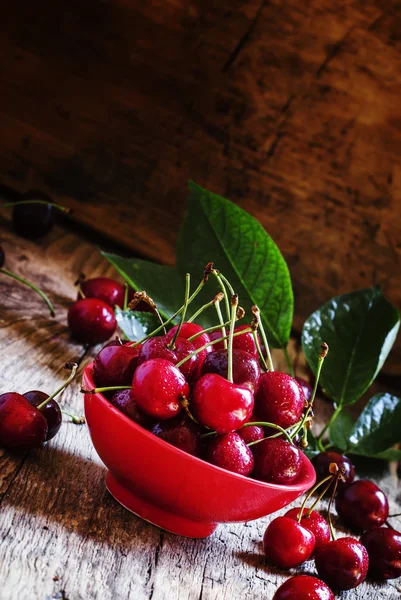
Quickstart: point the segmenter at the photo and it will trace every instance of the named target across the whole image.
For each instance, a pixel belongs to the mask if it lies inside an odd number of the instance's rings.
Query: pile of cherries
[[[313,461],[319,482],[307,495],[302,506],[290,509],[284,516],[276,518],[267,527],[264,537],[264,550],[269,563],[280,568],[290,568],[297,567],[310,558],[314,558],[316,569],[321,579],[305,574],[295,576],[286,581],[275,593],[273,600],[301,600],[305,598],[312,600],[334,600],[333,590],[339,591],[356,588],[364,581],[368,573],[373,580],[381,581],[401,577],[401,534],[388,523],[389,507],[386,495],[376,484],[368,480],[354,480],[355,470],[349,459],[333,451],[325,451],[316,456]],[[336,539],[331,516],[331,505],[334,498],[339,520],[350,529],[361,535],[360,540],[350,536]],[[332,486],[332,492],[328,508],[328,521],[314,508]],[[307,502],[316,491],[319,495],[310,508],[306,509]]]

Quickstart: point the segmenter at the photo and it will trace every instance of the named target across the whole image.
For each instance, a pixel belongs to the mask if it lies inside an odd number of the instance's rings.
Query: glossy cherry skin
[[[235,384],[241,385],[247,387],[254,392],[258,385],[260,374],[260,368],[258,360],[253,356],[243,350],[233,349],[232,360],[233,358],[233,380]],[[201,369],[201,376],[210,373],[215,373],[220,375],[226,379],[228,372],[228,360],[227,351],[223,349],[212,352],[206,358]]]
[[[369,575],[376,580],[386,580],[401,577],[401,533],[395,530],[385,527],[374,527],[363,534],[360,540],[367,550],[369,557]]]
[[[191,343],[196,350],[212,341],[207,333],[199,333],[204,330],[199,324],[184,322],[181,328],[179,337],[187,339],[194,335],[199,334]],[[200,377],[200,370],[207,355],[213,351],[213,346],[208,346],[207,348],[198,353],[197,377]],[[179,325],[176,325],[167,333],[166,338],[169,342],[172,340]]]
[[[387,520],[389,512],[388,500],[383,491],[375,484],[369,480],[358,480],[341,489],[336,497],[336,510],[343,523],[353,530],[358,531],[363,531],[375,526],[380,526]]]
[[[261,375],[259,381],[259,387],[255,397],[255,409],[264,421],[268,421],[287,428],[299,421],[302,415],[305,405],[305,399],[302,388],[296,380],[287,374],[279,372],[268,372]]]
[[[355,588],[363,582],[367,575],[369,560],[367,551],[363,545],[355,539],[350,537],[343,537],[323,545],[316,549],[315,556],[315,564],[319,575],[332,589],[339,590],[346,590]]]
[[[47,234],[53,227],[55,220],[55,208],[50,204],[21,204],[13,207],[12,212],[12,221],[14,229],[19,236],[30,239],[37,239]]]
[[[340,479],[338,482],[338,489],[340,489],[346,485],[354,481],[355,474],[355,470],[353,465],[349,458],[334,451],[329,451],[321,452],[312,459],[312,463],[316,471],[317,481],[320,481],[325,478],[330,474],[329,469],[330,463],[336,463],[343,474],[344,482]]]
[[[124,306],[125,288],[122,284],[110,278],[102,277],[98,277],[85,280],[80,284],[81,290],[86,298],[97,298],[113,308],[117,305],[121,308]],[[77,300],[82,297],[78,294]]]
[[[190,389],[185,377],[177,367],[169,361],[164,359],[156,358],[147,361],[139,365],[134,374],[131,391],[132,398],[138,405],[141,410],[150,416],[161,420],[165,420],[175,417],[182,409],[181,399],[188,397]]]
[[[255,464],[253,473],[253,477],[263,481],[280,484],[287,484],[296,480],[300,474],[302,462],[301,450],[287,441],[280,438],[270,438],[262,441],[252,446],[252,450],[254,455]]]
[[[151,428],[151,432],[158,437],[189,454],[200,457],[202,453],[202,445],[200,435],[202,429],[198,426],[185,415],[181,413],[176,417],[167,421],[162,421],[157,423]]]
[[[300,565],[304,562],[309,559],[313,552],[315,544],[315,539],[312,533],[294,520],[287,517],[276,517],[268,526],[265,532],[263,540],[263,545],[265,554],[269,563],[281,568],[292,568]]]
[[[307,516],[309,510],[305,509],[301,520],[301,525],[313,533],[315,537],[315,549],[321,545],[330,541],[330,530],[328,522],[318,513],[313,510],[309,516]],[[291,509],[284,515],[297,521],[300,511],[300,507]]]
[[[311,386],[306,380],[298,376],[294,379],[298,382],[302,389],[304,393],[305,400],[308,402],[311,400],[313,394],[313,390]]]
[[[334,592],[322,581],[315,577],[307,575],[297,575],[285,581],[277,590],[274,595],[272,600],[335,600]]]
[[[154,422],[150,417],[140,410],[136,402],[132,399],[131,390],[127,389],[125,390],[118,390],[110,397],[110,403],[117,408],[124,414],[132,420],[144,428],[149,429]]]
[[[265,431],[263,426],[255,425],[248,426],[244,426],[240,428],[237,432],[240,437],[244,440],[246,444],[250,443],[254,441],[261,440],[265,437]],[[260,420],[253,415],[252,414],[248,421],[249,422],[257,422]]]
[[[134,372],[138,365],[139,354],[141,349],[141,345],[133,347],[126,345],[110,345],[103,348],[97,355],[94,360],[94,380],[97,387],[102,387],[131,385]]]
[[[62,421],[62,415],[61,410],[56,400],[52,399],[40,410],[47,422],[48,428],[48,432],[46,438],[46,442],[55,437],[61,427]],[[36,390],[32,391],[28,391],[22,395],[29,401],[31,405],[36,407],[43,403],[49,396],[41,391]]]
[[[232,432],[221,436],[216,436],[207,442],[206,456],[206,460],[211,463],[224,469],[246,476],[252,472],[254,464],[253,454],[242,438],[236,433]]]
[[[110,338],[115,331],[117,325],[113,311],[109,306],[102,301],[94,298],[85,298],[74,302],[69,308],[68,313],[68,325],[72,334],[76,340],[84,343],[93,344],[104,342]]]
[[[253,393],[246,387],[237,385],[231,382],[217,374],[205,374],[197,381],[194,387],[190,403],[190,409],[201,424],[215,431],[219,434],[229,433],[238,429],[247,421],[253,410],[254,404],[254,400]]]
[[[248,332],[241,335],[237,336],[233,338],[233,348],[235,349],[242,350],[247,352],[253,356],[257,357],[259,356],[253,336],[252,332]],[[211,340],[215,340],[222,337],[222,333],[220,329],[214,331],[209,334]],[[235,333],[242,331],[249,328],[249,325],[240,325],[235,327],[234,332]],[[220,350],[224,349],[224,345],[223,341],[213,345],[214,350]],[[259,344],[261,345],[259,334],[258,336]],[[226,333],[228,336],[228,329]]]
[[[23,395],[13,392],[8,392],[0,395],[0,447],[15,450],[27,450],[38,447],[46,440],[48,429],[47,421],[43,414],[30,404],[30,403]]]
[[[0,244],[0,267],[1,269],[4,265],[5,261],[5,253],[3,248]]]
[[[168,348],[171,341],[167,336],[158,336],[148,339],[142,346],[139,356],[139,364],[151,359],[158,358],[168,360],[174,364],[176,364],[191,354],[196,350],[194,346],[184,338],[178,337],[174,345],[174,349]],[[190,381],[194,378],[198,368],[198,356],[194,355],[179,368],[180,370]]]

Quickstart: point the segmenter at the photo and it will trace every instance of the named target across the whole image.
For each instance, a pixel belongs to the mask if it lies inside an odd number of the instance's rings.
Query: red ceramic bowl
[[[253,520],[274,512],[292,502],[315,483],[315,472],[313,466],[304,454],[301,476],[296,483],[286,486],[262,482],[227,471],[190,455],[167,443],[141,427],[112,406],[104,396],[100,394],[85,394],[85,414],[93,444],[101,459],[109,469],[106,478],[107,488],[114,498],[133,513],[162,528],[180,535],[197,538],[208,537],[216,528],[218,523],[239,522]],[[86,367],[83,376],[83,388],[94,389],[92,363]]]

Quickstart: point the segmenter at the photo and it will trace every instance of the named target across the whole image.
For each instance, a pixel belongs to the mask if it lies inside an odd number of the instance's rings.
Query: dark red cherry
[[[206,460],[211,463],[224,469],[246,476],[252,472],[254,464],[254,460],[252,452],[241,437],[236,433],[232,432],[221,436],[217,436],[211,439],[207,442],[206,455]]]
[[[198,426],[185,415],[181,413],[176,417],[167,421],[158,422],[150,430],[153,434],[170,444],[194,456],[200,457],[202,453],[202,445],[200,436],[201,430],[199,426]]]
[[[179,337],[187,339],[194,335],[199,334],[191,343],[195,349],[197,349],[211,342],[211,340],[208,333],[199,333],[204,330],[199,324],[184,322],[181,328]],[[197,376],[200,377],[200,370],[207,355],[213,351],[213,346],[209,346],[197,354],[198,358]],[[166,338],[170,343],[173,338],[179,325],[176,325],[167,333]]]
[[[309,559],[313,552],[315,544],[315,537],[312,533],[294,520],[287,517],[276,517],[268,526],[265,532],[263,540],[264,551],[269,563],[281,568],[292,568],[300,565],[304,562]]]
[[[385,527],[374,527],[363,534],[360,540],[367,550],[369,557],[369,575],[373,578],[379,580],[386,580],[401,577],[401,533],[395,530]]]
[[[233,366],[233,381],[236,384],[248,387],[253,393],[257,387],[260,375],[260,368],[258,360],[247,352],[242,350],[234,349],[232,354]],[[223,349],[212,352],[205,359],[201,369],[201,376],[210,373],[215,373],[220,375],[226,379],[228,372],[228,362],[227,351]]]
[[[141,348],[141,345],[133,347],[126,345],[112,345],[103,348],[97,355],[94,360],[93,367],[93,376],[97,387],[122,386],[131,385],[134,372],[138,365],[138,359]]]
[[[190,389],[188,384],[184,376],[176,366],[168,360],[158,358],[149,360],[139,365],[134,374],[131,391],[132,397],[136,402],[141,410],[150,416],[159,419],[164,420],[172,418],[178,414],[182,409],[181,399],[188,397]]]
[[[330,474],[329,469],[330,464],[333,463],[337,464],[342,473],[345,480],[344,482],[340,479],[338,482],[338,487],[339,489],[352,482],[355,476],[355,470],[353,465],[349,458],[334,451],[325,451],[315,456],[311,461],[315,469],[316,473],[317,481],[320,481],[325,478]]]
[[[178,337],[175,342],[174,349],[169,348],[170,341],[166,335],[151,338],[144,343],[139,354],[139,364],[151,359],[158,358],[168,360],[174,364],[176,364],[197,350],[194,345],[185,338]],[[195,354],[188,360],[179,367],[180,371],[190,380],[194,379],[198,366],[198,355]]]
[[[110,397],[110,403],[133,421],[137,423],[142,427],[146,429],[150,428],[153,423],[152,419],[142,411],[139,408],[136,402],[132,399],[131,390],[125,389],[127,390],[118,390]]]
[[[259,381],[259,387],[255,397],[255,409],[264,421],[268,421],[287,428],[299,421],[303,412],[305,405],[305,399],[302,388],[296,380],[287,374],[279,372],[268,372],[261,375]]]
[[[62,415],[61,410],[57,402],[52,398],[40,411],[47,421],[48,429],[46,440],[47,441],[55,437],[61,427],[62,421]],[[36,390],[32,391],[28,391],[22,395],[29,401],[32,406],[36,407],[43,403],[49,396],[49,395],[41,391]]]
[[[308,510],[304,509],[301,521],[301,525],[313,533],[315,537],[315,549],[321,545],[330,541],[330,528],[328,523],[320,514],[313,510],[308,517]],[[300,511],[300,507],[289,509],[289,511],[284,515],[297,521]]]
[[[237,336],[233,338],[233,348],[236,349],[245,351],[254,356],[257,357],[259,356],[253,336],[252,332],[248,332],[241,335]],[[211,340],[215,340],[222,337],[222,333],[220,329],[214,331],[209,334]],[[235,327],[234,334],[245,329],[249,329],[249,325],[240,325]],[[224,349],[224,344],[225,343],[221,342],[213,345],[214,350],[220,350]],[[259,344],[261,345],[259,334],[258,336]],[[228,334],[228,330],[226,333]]]
[[[336,496],[336,510],[343,523],[353,530],[358,531],[362,531],[367,530],[375,526],[380,526],[387,520],[389,512],[388,500],[386,496],[380,488],[370,480],[358,480],[342,488]]]
[[[263,440],[252,447],[255,463],[253,477],[260,480],[280,484],[287,484],[295,481],[300,475],[302,463],[301,456],[301,450],[287,441],[280,438],[272,438]]]
[[[22,395],[14,392],[8,392],[0,395],[0,446],[7,449],[18,450],[27,450],[38,447],[46,440],[48,430],[47,421],[43,414],[39,411]]]
[[[311,386],[306,380],[302,378],[297,376],[295,379],[299,384],[304,392],[304,396],[307,402],[308,402],[312,399],[313,391],[312,387]]]
[[[297,575],[285,581],[277,590],[274,595],[272,600],[335,600],[334,594],[324,582],[315,577],[307,575]]]
[[[316,549],[315,556],[315,564],[319,575],[332,589],[339,590],[346,590],[355,588],[363,582],[367,575],[369,561],[368,554],[364,546],[354,538],[348,537],[344,537],[333,541],[329,542]]]
[[[96,278],[86,279],[79,284],[85,297],[90,298],[96,298],[104,302],[112,308],[117,305],[121,308],[124,306],[125,288],[122,284],[110,278],[102,277],[98,277]],[[82,297],[78,294],[78,300]]]
[[[104,342],[112,336],[116,328],[116,322],[113,311],[109,306],[102,301],[94,298],[85,298],[74,302],[69,308],[68,313],[68,325],[72,334],[76,340],[84,343],[93,344]]]
[[[244,426],[240,428],[237,432],[240,437],[244,440],[246,444],[259,440],[262,440],[265,436],[265,431],[263,426],[255,425],[251,425],[249,426]],[[261,420],[253,415],[251,415],[247,422],[257,422]]]
[[[5,253],[3,248],[0,244],[0,267],[1,269],[4,265],[5,261]]]
[[[231,382],[217,374],[205,374],[195,384],[192,395],[190,405],[190,409],[201,424],[215,431],[220,434],[229,433],[238,429],[246,422],[252,413],[254,404],[253,393],[246,387],[237,385]]]
[[[53,227],[55,220],[55,208],[50,204],[39,204],[19,204],[13,207],[12,212],[12,221],[14,229],[19,236],[30,239],[37,239],[47,234]],[[32,198],[33,199],[40,199],[38,198]]]

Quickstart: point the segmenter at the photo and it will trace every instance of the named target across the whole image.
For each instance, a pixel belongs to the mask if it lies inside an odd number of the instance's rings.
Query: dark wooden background
[[[401,106],[401,12],[398,0],[249,0],[85,0],[23,2],[19,0],[2,5],[0,28],[0,183],[22,192],[37,188],[75,209],[75,219],[120,242],[128,250],[168,264],[174,263],[174,243],[184,207],[188,177],[240,204],[258,218],[282,249],[293,277],[296,300],[296,328],[311,311],[333,295],[379,282],[395,305],[401,306]],[[401,374],[401,342],[387,371]]]

